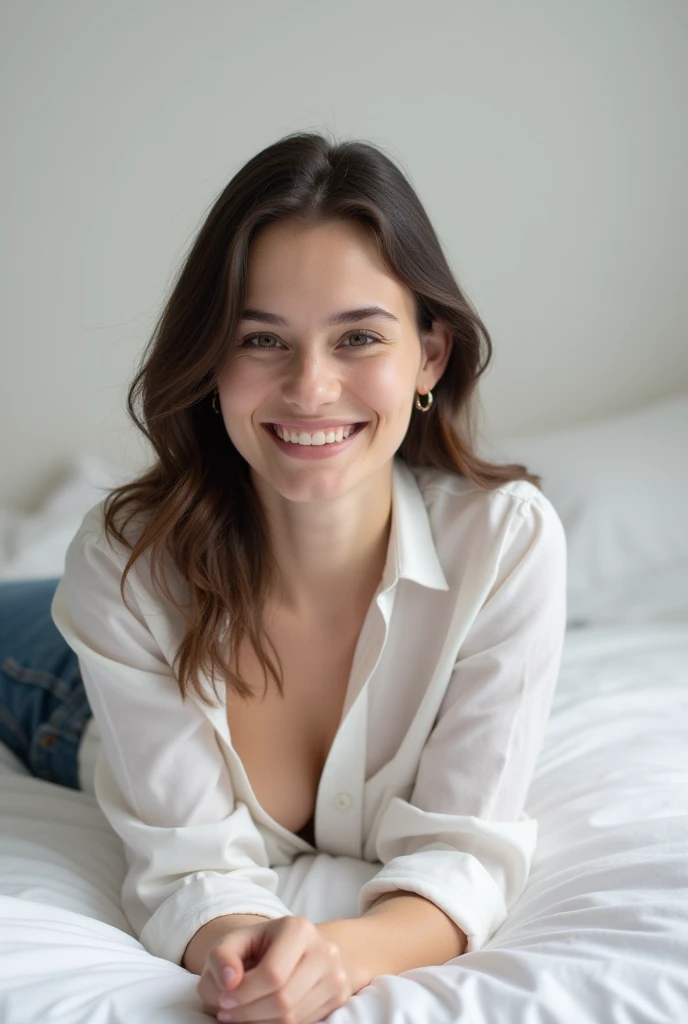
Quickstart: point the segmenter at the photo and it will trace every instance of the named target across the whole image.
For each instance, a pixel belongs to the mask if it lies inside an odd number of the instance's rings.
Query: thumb
[[[217,959],[220,987],[230,991],[235,989],[242,983],[245,972],[244,960],[248,962],[251,967],[254,950],[255,939],[246,928],[238,928],[222,938],[215,950]]]
[[[239,926],[224,936],[213,947],[215,960],[213,973],[221,989],[233,991],[243,982],[246,972],[256,967],[262,958],[267,932],[274,923],[268,919],[266,921],[244,926]]]
[[[222,981],[222,988],[231,991],[239,986],[243,979],[244,971],[243,962],[239,956],[228,953],[224,958],[220,970]]]

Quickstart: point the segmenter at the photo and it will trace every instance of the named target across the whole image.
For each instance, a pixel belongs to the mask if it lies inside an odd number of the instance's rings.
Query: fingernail
[[[225,967],[222,971],[223,980],[226,984],[230,984],[234,979],[236,975],[236,970],[231,967]]]
[[[217,1020],[225,1024],[225,1022],[232,1022],[233,1018],[232,1014],[227,1011],[219,1011],[217,1014]]]
[[[219,999],[219,1006],[223,1009],[232,1009],[238,1005],[238,1000],[228,995],[222,994]]]

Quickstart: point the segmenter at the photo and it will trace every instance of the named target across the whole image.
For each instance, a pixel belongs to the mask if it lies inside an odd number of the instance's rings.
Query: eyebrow
[[[328,325],[338,325],[346,323],[355,322],[371,318],[379,318],[386,319],[398,324],[400,323],[399,319],[389,311],[377,305],[341,311],[332,315],[327,322]],[[241,319],[267,323],[277,326],[289,326],[287,319],[279,315],[253,308],[243,309]]]

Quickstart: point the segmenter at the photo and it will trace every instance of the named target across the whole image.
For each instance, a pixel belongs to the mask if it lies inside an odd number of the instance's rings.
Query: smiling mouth
[[[364,421],[353,425],[353,428],[349,427],[339,429],[327,428],[310,432],[302,431],[291,431],[283,430],[283,434],[290,435],[282,437],[278,432],[275,424],[267,424],[266,428],[279,440],[283,443],[306,447],[314,446],[325,447],[336,447],[352,437],[367,425]],[[350,432],[344,437],[344,429]],[[301,440],[302,434],[306,437]]]

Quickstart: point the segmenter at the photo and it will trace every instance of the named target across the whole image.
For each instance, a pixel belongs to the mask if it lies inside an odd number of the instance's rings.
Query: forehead
[[[340,310],[378,305],[392,312],[400,321],[415,317],[415,303],[412,291],[391,273],[380,254],[373,230],[355,221],[334,221],[312,224],[291,220],[271,222],[259,230],[250,242],[244,306],[270,310],[291,319],[289,311],[304,310],[304,303],[322,319]]]

